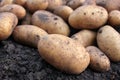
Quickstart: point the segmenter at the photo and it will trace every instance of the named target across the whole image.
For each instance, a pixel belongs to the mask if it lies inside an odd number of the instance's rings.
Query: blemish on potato
[[[102,33],[102,30],[99,30],[98,33]]]
[[[58,20],[57,16],[56,18],[55,16],[54,20]]]
[[[48,15],[44,14],[38,14],[38,16],[40,19],[40,20],[44,21],[48,20]]]

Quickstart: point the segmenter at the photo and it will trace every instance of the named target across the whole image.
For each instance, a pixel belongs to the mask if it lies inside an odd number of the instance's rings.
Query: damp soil
[[[0,42],[0,80],[120,80],[120,63],[111,63],[111,69],[107,72],[102,73],[96,72],[92,70],[88,67],[84,72],[78,75],[67,74],[60,71],[56,69],[49,64],[45,61],[43,60],[39,54],[37,49],[33,48],[23,45],[20,44],[15,42],[12,38],[8,38],[10,39]]]

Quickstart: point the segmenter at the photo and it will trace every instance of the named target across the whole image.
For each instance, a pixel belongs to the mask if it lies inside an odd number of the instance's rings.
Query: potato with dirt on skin
[[[64,71],[68,73],[75,74],[79,74],[85,70],[89,64],[90,59],[89,55],[85,49],[82,45],[76,42],[70,38],[63,35],[57,34],[50,34],[52,35],[47,35],[42,37],[39,42],[38,45],[38,49],[39,53],[43,59],[44,59],[50,64],[56,68],[62,70],[60,71]]]
[[[54,11],[55,8],[60,6],[63,5],[63,1],[61,0],[48,0],[48,5],[47,10]]]
[[[32,16],[32,24],[38,26],[43,29],[50,34],[61,34],[67,36],[70,34],[70,30],[68,24],[60,17],[50,12],[43,10],[38,10],[40,11],[36,11]]]
[[[13,0],[0,0],[0,7],[1,7],[7,4],[12,4],[13,2]]]
[[[96,0],[96,4],[100,6],[105,7],[107,0]]]
[[[108,19],[108,13],[106,9],[100,6],[95,5],[94,2],[90,1],[92,0],[87,0],[85,4],[84,2],[84,5],[74,10],[73,13],[70,14],[69,19],[69,23],[73,28],[80,29],[96,29],[100,27],[106,23]]]
[[[115,29],[108,25],[107,25],[105,26],[104,26],[98,30],[97,39],[97,43],[100,49],[108,56],[111,61],[118,62],[120,61],[120,35]]]
[[[13,3],[23,6],[25,5],[27,0],[13,0]]]
[[[108,21],[110,25],[114,26],[117,27],[115,26],[120,26],[120,11],[116,10],[114,10],[110,12],[109,15]]]
[[[54,11],[54,15],[55,14],[59,16],[65,20],[65,21],[69,21],[68,20],[69,15],[73,12],[73,9],[68,6],[61,6],[57,7]]]
[[[85,1],[86,0],[70,0],[65,4],[68,6],[72,8],[73,9],[75,9],[81,6],[81,4],[82,6]]]
[[[12,13],[7,12],[4,12],[0,13],[0,41],[3,40],[7,39],[11,34],[12,34],[13,30],[17,24],[18,23],[18,19],[17,19],[16,15],[15,15]]]
[[[101,50],[94,46],[88,46],[86,49],[90,56],[90,68],[91,68],[96,71],[103,72],[108,71],[110,68],[110,60],[109,59]]]
[[[38,10],[45,10],[48,6],[48,1],[46,0],[27,0],[26,3],[26,7],[30,12],[34,12]]]
[[[96,41],[96,37],[97,33],[96,32],[91,30],[84,29],[82,30],[77,33],[72,35],[71,38],[83,45],[85,47],[89,46],[94,45],[95,41]]]
[[[37,48],[38,42],[42,36],[47,35],[47,32],[46,32],[42,29],[36,26],[32,25],[20,25],[16,27],[13,32],[13,35],[12,35],[15,41],[21,43],[25,45],[28,45],[32,47]]]
[[[11,12],[15,14],[18,18],[19,19],[20,19],[24,18],[26,14],[26,10],[21,6],[16,4],[8,4],[2,7],[0,7],[0,12]]]

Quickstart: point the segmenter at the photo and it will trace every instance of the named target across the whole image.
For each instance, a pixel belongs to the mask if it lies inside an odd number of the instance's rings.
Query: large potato
[[[38,10],[45,10],[48,6],[48,1],[46,0],[27,0],[26,3],[26,7],[29,11],[34,12]]]
[[[99,47],[110,59],[110,60],[115,62],[120,61],[120,34],[114,29],[110,26],[108,25],[105,26],[99,29],[97,36],[97,42]]]
[[[62,18],[47,11],[42,10],[38,10],[40,11],[37,11],[33,14],[32,19],[32,24],[38,26],[43,29],[50,34],[60,34],[68,36],[70,32],[69,26],[68,26],[66,22],[65,24],[65,22]]]
[[[46,60],[49,63],[58,69],[59,69],[68,73],[79,74],[85,70],[89,64],[90,59],[89,55],[86,51],[84,47],[70,38],[63,35],[56,34],[52,34],[50,35],[49,35],[42,37],[40,41],[39,40],[38,49],[40,54],[42,58]]]
[[[13,36],[15,41],[21,43],[25,45],[29,45],[29,46],[37,48],[38,42],[42,36],[47,35],[47,32],[46,32],[40,28],[36,26],[30,25],[20,25],[16,27],[13,32]]]
[[[110,25],[115,26],[120,26],[120,11],[116,10],[114,10],[110,12],[109,15],[108,21]]]
[[[74,11],[73,12],[69,17],[69,23],[73,28],[80,29],[95,29],[100,27],[106,23],[108,19],[108,14],[106,10],[107,9],[105,9],[102,7],[94,5],[85,5],[83,6],[82,6],[78,8]]]
[[[6,5],[2,7],[0,7],[0,12],[12,12],[13,13],[20,19],[24,18],[26,14],[26,11],[22,6],[14,4],[9,4],[7,5]]]
[[[12,13],[6,12],[2,12],[4,13],[0,13],[0,41],[3,40],[7,39],[11,34],[12,34],[13,30],[17,24],[18,22],[18,20],[16,16]]]
[[[75,40],[81,44],[85,47],[89,46],[94,44],[96,40],[96,35],[97,33],[93,31],[89,30],[84,30],[86,29],[82,30],[81,31],[77,33],[72,35],[71,38]]]
[[[59,6],[61,7],[57,7],[54,11],[54,15],[55,14],[59,16],[65,20],[66,21],[68,21],[68,18],[73,11],[73,9],[68,6]]]
[[[103,72],[108,71],[110,68],[110,62],[107,56],[100,50],[96,47],[94,46],[88,46],[86,49],[88,52],[90,56],[90,68],[91,68],[96,71]]]

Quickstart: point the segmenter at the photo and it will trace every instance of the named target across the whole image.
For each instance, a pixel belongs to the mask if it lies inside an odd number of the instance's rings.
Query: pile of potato
[[[1,0],[0,3],[0,40],[6,40],[11,34],[12,36],[16,42],[36,48],[38,48],[39,53],[41,57],[56,68],[67,73],[74,74],[79,74],[85,70],[88,66],[92,69],[99,72],[104,72],[109,70],[110,68],[110,61],[116,62],[120,62],[120,34],[113,28],[120,26],[120,4],[119,6],[120,0]],[[80,31],[76,33],[71,36],[70,35],[71,31],[71,27]]]

